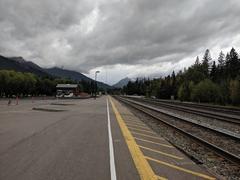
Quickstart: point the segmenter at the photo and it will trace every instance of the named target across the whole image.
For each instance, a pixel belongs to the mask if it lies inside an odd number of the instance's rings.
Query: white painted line
[[[115,165],[114,154],[113,143],[112,139],[111,126],[110,119],[109,106],[108,97],[107,99],[107,109],[108,125],[108,129],[109,141],[109,145],[110,161],[110,166],[111,180],[117,180],[116,175],[116,170]]]

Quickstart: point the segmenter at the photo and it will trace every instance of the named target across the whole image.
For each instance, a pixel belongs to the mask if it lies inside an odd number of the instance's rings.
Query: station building
[[[70,96],[68,97],[74,96],[78,96],[80,92],[80,88],[78,84],[57,84],[56,88],[57,92],[57,95],[55,96],[60,97],[65,97]]]

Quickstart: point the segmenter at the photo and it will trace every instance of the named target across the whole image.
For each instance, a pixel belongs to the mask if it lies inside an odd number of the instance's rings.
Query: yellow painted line
[[[119,125],[126,142],[136,167],[138,171],[139,175],[142,180],[157,180],[158,178],[153,171],[147,160],[145,159],[143,154],[140,149],[137,145],[134,139],[123,120],[120,114],[116,108],[115,105],[111,99],[110,97],[110,101],[114,112]]]
[[[132,123],[141,125],[146,126],[144,123],[136,121],[130,120],[125,120],[125,123]]]
[[[136,128],[129,127],[128,129],[139,131],[144,132],[155,135],[156,133],[151,131],[145,130],[140,129]]]
[[[129,124],[125,124],[130,128],[140,128],[142,130],[149,130],[151,129],[141,126]]]
[[[183,160],[185,158],[177,156],[167,153],[157,150],[146,147],[139,145],[140,148],[145,149],[149,151],[161,154],[165,156],[166,156],[180,160]]]
[[[148,128],[148,129],[150,128],[145,125],[143,125],[135,123],[129,122],[125,122],[126,125],[130,125],[144,128]]]
[[[155,139],[163,140],[165,139],[155,136],[147,135],[142,133],[131,131],[132,134],[135,134],[140,135],[145,137],[149,137]]]
[[[167,178],[161,177],[157,175],[156,175],[158,180],[167,180]]]
[[[170,148],[175,148],[173,146],[161,143],[159,143],[151,141],[148,140],[135,137],[134,136],[135,139],[140,141],[147,142],[149,143],[158,145]]]
[[[150,157],[145,156],[145,158],[154,162],[170,167],[176,169],[180,171],[184,171],[183,172],[191,174],[202,178],[211,180],[215,180],[215,178],[213,177],[211,177],[207,175],[201,173],[195,172],[191,170],[186,169],[172,164],[162,161],[154,159]]]

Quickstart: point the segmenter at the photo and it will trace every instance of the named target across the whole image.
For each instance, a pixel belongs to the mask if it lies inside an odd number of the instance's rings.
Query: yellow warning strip
[[[145,125],[136,123],[130,122],[125,121],[125,124],[130,126],[134,126],[138,127],[147,128],[149,129],[150,128]]]
[[[156,175],[158,180],[167,180],[167,179],[160,176]]]
[[[146,126],[144,123],[136,121],[130,120],[124,120],[126,124],[127,123],[131,123],[140,125],[145,126]]]
[[[135,134],[140,135],[146,137],[147,137],[155,139],[163,140],[165,139],[155,136],[147,135],[145,134],[133,131],[130,132],[133,134]]]
[[[141,146],[139,145],[140,148],[145,149],[149,151],[161,154],[165,156],[166,156],[177,159],[181,160],[185,158],[177,156],[167,153],[157,150],[153,149],[143,146]]]
[[[134,137],[135,139],[141,141],[149,143],[158,145],[170,148],[175,148],[172,146],[167,144],[159,143],[152,141],[150,141],[145,139]]]
[[[137,145],[134,139],[123,120],[120,114],[116,108],[115,105],[111,99],[110,97],[110,101],[114,112],[117,120],[119,124],[121,130],[127,144],[128,148],[130,152],[136,167],[138,171],[139,175],[142,180],[155,180],[159,179],[155,174],[149,164],[147,160],[145,159],[143,154],[140,149]],[[165,178],[161,177],[159,177],[163,180],[165,180]]]
[[[151,134],[156,135],[156,133],[152,131],[140,129],[138,128],[128,127],[128,129],[133,130],[144,132]]]
[[[126,123],[125,123],[128,127],[132,127],[139,128],[145,130],[151,130],[148,128],[143,126],[137,125]]]
[[[215,180],[215,178],[213,177],[211,177],[207,175],[200,173],[189,170],[175,165],[162,161],[151,158],[152,157],[145,156],[145,158],[154,162],[170,167],[176,169],[180,171],[184,171],[183,172],[191,174],[202,178],[211,180]]]

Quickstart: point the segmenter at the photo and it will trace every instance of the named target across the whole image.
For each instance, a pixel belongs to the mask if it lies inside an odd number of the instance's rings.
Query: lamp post
[[[96,100],[97,92],[97,74],[101,72],[99,71],[95,71],[95,97],[94,97]]]

